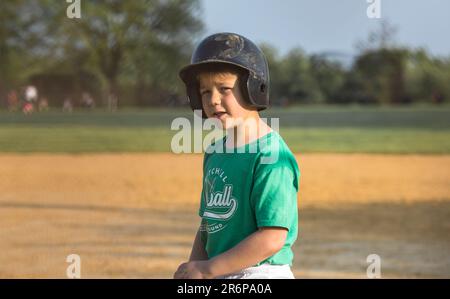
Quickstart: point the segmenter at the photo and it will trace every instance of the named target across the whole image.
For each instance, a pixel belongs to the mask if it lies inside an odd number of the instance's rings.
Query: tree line
[[[138,1],[92,0],[82,2],[82,18],[69,20],[66,13],[67,5],[66,1],[50,0],[16,0],[0,2],[0,99],[3,105],[9,91],[28,84],[36,86],[40,94],[48,99],[50,106],[59,106],[67,96],[77,99],[87,92],[95,98],[99,106],[107,106],[112,101],[117,101],[119,106],[149,106],[186,105],[183,85],[177,76],[179,68],[188,63],[195,43],[205,32],[199,0],[142,0]],[[385,25],[373,40],[361,47],[351,65],[346,65],[338,60],[319,54],[307,54],[299,47],[284,55],[279,55],[276,48],[268,44],[260,45],[268,59],[271,73],[271,100],[276,105],[287,105],[301,103],[335,103],[400,104],[418,102],[442,103],[450,99],[450,57],[433,57],[422,49],[410,49],[390,44],[387,40],[391,33]]]
[[[274,48],[264,44],[263,48],[269,59],[269,65],[271,66],[272,90],[271,94],[276,104],[283,105],[295,103],[320,103],[343,104],[351,103],[366,104],[407,104],[417,102],[422,102],[438,104],[450,100],[450,58],[432,57],[423,49],[414,50],[400,47],[391,47],[371,49],[366,49],[358,54],[351,65],[347,66],[339,60],[331,59],[326,56],[314,54],[308,55],[300,49],[295,49],[281,57],[277,56]]]

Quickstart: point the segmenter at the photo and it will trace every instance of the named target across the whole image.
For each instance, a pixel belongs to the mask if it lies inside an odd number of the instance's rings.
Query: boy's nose
[[[220,104],[221,102],[221,95],[220,93],[216,91],[212,91],[210,99],[210,101],[209,101],[211,106],[215,106]]]

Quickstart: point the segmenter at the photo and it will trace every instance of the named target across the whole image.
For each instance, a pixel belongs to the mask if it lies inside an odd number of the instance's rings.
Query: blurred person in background
[[[73,106],[72,101],[70,97],[66,97],[63,103],[62,111],[64,112],[68,112],[71,113],[73,110]]]
[[[18,110],[19,106],[19,98],[17,92],[14,90],[12,90],[8,93],[7,98],[8,110],[12,112],[14,112]]]
[[[87,92],[83,92],[81,102],[82,106],[86,108],[91,109],[95,108],[95,102],[92,96]]]
[[[38,111],[40,112],[44,111],[48,111],[49,110],[48,101],[46,97],[43,97],[39,99],[38,104]]]

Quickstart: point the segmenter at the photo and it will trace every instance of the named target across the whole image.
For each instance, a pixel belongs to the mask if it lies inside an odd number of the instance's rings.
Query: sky
[[[356,43],[361,40],[367,40],[368,33],[379,28],[381,20],[385,19],[397,29],[394,38],[396,44],[413,48],[423,47],[433,55],[444,56],[450,56],[450,0],[445,0],[201,0],[203,10],[202,14],[206,29],[203,36],[222,31],[239,33],[249,38],[257,43],[266,42],[275,46],[282,56],[295,47],[299,47],[309,53],[337,52],[352,55],[357,54]],[[367,11],[372,1],[381,1],[380,18],[368,18]]]

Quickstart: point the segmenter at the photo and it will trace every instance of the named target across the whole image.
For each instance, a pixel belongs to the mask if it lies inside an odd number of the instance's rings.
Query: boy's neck
[[[239,147],[252,142],[257,139],[261,138],[261,137],[266,135],[273,130],[260,118],[259,113],[255,111],[255,113],[253,113],[243,121],[243,122],[236,126],[227,130],[227,136],[233,136],[233,139],[227,138],[226,145],[228,147]]]

